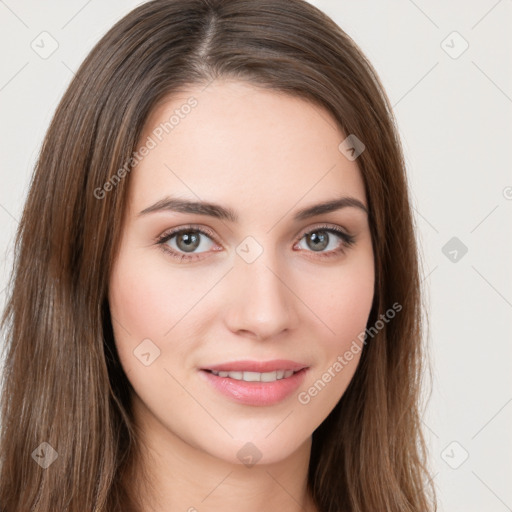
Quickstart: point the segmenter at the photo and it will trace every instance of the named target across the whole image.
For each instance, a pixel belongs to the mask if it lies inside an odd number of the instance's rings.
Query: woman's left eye
[[[197,253],[207,252],[215,245],[213,233],[203,228],[196,227],[192,227],[181,228],[164,234],[157,239],[157,244],[161,246],[164,251],[180,261],[185,260],[194,260],[200,258]],[[342,253],[355,242],[355,237],[345,232],[338,228],[330,226],[320,226],[301,235],[298,240],[299,243],[305,240],[307,252],[318,253],[320,257],[332,257]],[[201,238],[206,238],[209,242],[204,243]]]
[[[321,226],[307,232],[302,235],[299,241],[305,240],[306,245],[313,249],[311,252],[319,252],[319,257],[332,257],[345,252],[345,250],[355,243],[355,237],[345,232],[338,228],[329,226]],[[342,241],[341,243],[331,239],[334,237]],[[330,249],[326,251],[325,249]]]

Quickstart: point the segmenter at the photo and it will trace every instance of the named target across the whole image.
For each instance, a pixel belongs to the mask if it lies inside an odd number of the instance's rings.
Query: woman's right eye
[[[198,249],[204,249],[198,253],[206,252],[214,246],[213,233],[207,231],[202,228],[188,227],[186,228],[181,228],[165,233],[157,239],[157,243],[161,246],[164,251],[180,261],[185,260],[195,260],[199,258],[195,251]],[[210,241],[205,241],[206,238]]]

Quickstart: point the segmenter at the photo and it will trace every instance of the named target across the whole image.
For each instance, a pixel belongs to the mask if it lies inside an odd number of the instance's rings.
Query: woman
[[[329,18],[302,0],[153,0],[138,7],[115,25],[92,50],[64,95],[45,138],[17,236],[15,268],[3,325],[7,327],[2,404],[0,502],[5,512],[63,510],[71,511],[188,510],[426,511],[432,509],[418,407],[421,371],[421,319],[418,261],[403,158],[389,103],[374,70],[351,39]]]

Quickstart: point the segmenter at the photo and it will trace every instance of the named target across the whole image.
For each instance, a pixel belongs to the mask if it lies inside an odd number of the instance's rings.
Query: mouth
[[[269,372],[239,371],[226,371],[204,370],[217,376],[247,382],[273,382],[287,378],[288,378],[302,370],[297,370],[282,369]]]
[[[208,383],[218,392],[236,402],[247,405],[260,406],[267,406],[279,403],[289,397],[303,382],[309,366],[292,361],[284,360],[275,360],[266,362],[248,361],[240,361],[213,366],[209,368],[202,368],[200,372]]]

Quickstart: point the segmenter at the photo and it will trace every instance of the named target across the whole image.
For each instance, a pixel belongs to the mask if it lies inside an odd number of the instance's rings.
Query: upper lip
[[[307,368],[307,365],[290,360],[276,359],[277,360],[263,361],[259,361],[243,360],[223,363],[203,368],[203,370],[226,371],[249,371],[262,373],[275,371],[278,370],[289,370],[298,371],[304,368]]]

